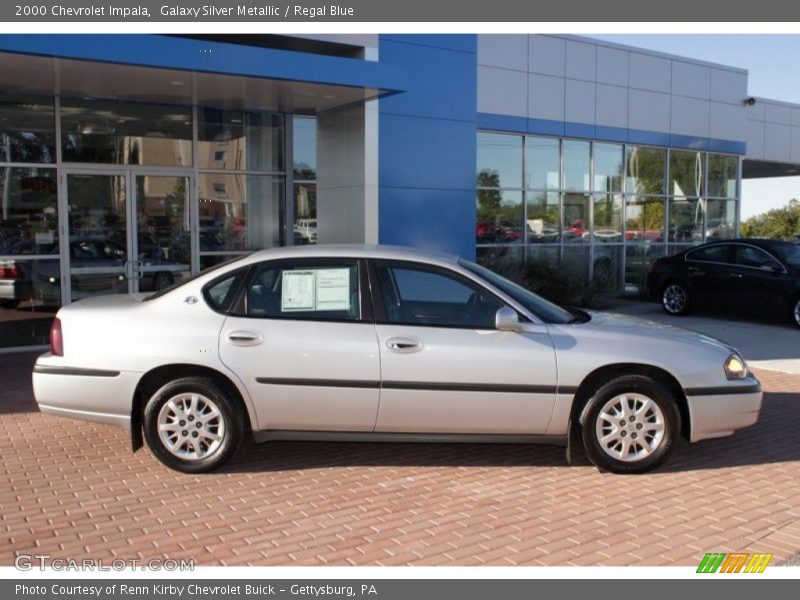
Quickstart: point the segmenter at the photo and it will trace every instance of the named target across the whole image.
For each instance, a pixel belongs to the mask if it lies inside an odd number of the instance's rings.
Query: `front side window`
[[[504,305],[489,292],[465,278],[422,265],[398,264],[379,262],[376,267],[388,323],[427,326],[453,327],[474,329],[481,328],[494,328],[496,311]]]
[[[272,262],[259,265],[246,285],[245,312],[247,317],[317,320],[336,320],[355,321],[361,318],[358,272],[358,263],[354,260],[338,260],[334,261],[312,261],[300,263],[283,264]]]

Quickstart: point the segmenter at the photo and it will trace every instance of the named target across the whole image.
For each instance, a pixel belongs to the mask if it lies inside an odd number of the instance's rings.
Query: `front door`
[[[66,169],[66,217],[68,236],[63,237],[64,275],[64,303],[95,295],[156,291],[179,281],[191,272],[191,226],[190,176],[182,174],[176,175],[144,172],[132,169],[110,169],[99,172]],[[59,293],[55,272],[53,276],[53,295]]]
[[[389,432],[456,434],[472,433],[495,434],[545,434],[555,403],[557,378],[555,352],[545,325],[536,333],[518,333],[495,330],[495,315],[503,302],[473,281],[452,271],[415,263],[376,261],[375,276],[382,300],[376,326],[381,357],[382,384],[376,432]]]

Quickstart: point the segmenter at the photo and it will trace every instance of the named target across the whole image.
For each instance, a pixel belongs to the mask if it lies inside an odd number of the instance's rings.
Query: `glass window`
[[[283,244],[283,178],[270,176],[216,173],[200,173],[198,183],[199,198],[200,252],[211,252],[239,251],[277,246]]]
[[[800,268],[800,244],[794,243],[781,243],[772,248],[784,262],[795,268]]]
[[[659,258],[666,256],[666,246],[662,244],[640,243],[625,245],[625,291],[642,295],[646,293],[647,288],[646,283],[648,275],[651,270],[652,264]]]
[[[593,238],[595,242],[609,243],[622,242],[622,196],[619,194],[596,194],[594,197],[594,225]]]
[[[317,177],[317,118],[296,116],[293,119],[293,159],[294,179],[298,181],[314,181]]]
[[[13,162],[56,163],[54,103],[52,98],[9,95],[0,95],[0,161]]]
[[[560,189],[560,143],[558,138],[552,138],[528,137],[526,143],[526,187],[540,189]]]
[[[378,262],[378,275],[388,322],[401,324],[471,328],[494,328],[496,311],[504,305],[486,290],[455,274],[450,274],[423,266],[409,266]]]
[[[0,347],[43,345],[48,344],[51,322],[61,304],[60,267],[58,259],[6,259],[0,259]]]
[[[736,200],[707,200],[706,240],[709,241],[729,239],[736,237],[735,225],[736,207]]]
[[[190,107],[101,101],[95,100],[88,101],[64,98],[61,105],[62,149],[64,161],[145,165],[178,166],[192,166],[192,112]]]
[[[565,190],[586,191],[590,190],[590,146],[589,142],[576,141],[572,140],[564,140],[563,145],[563,186]]]
[[[620,192],[622,189],[623,167],[623,153],[621,145],[600,143],[594,143],[594,191]]]
[[[313,261],[306,264],[281,265],[271,262],[260,265],[246,286],[246,313],[247,317],[323,320],[358,320],[360,316],[360,306],[357,262],[353,260]]]
[[[280,171],[284,169],[284,138],[283,115],[277,113],[230,111],[201,107],[198,111],[198,152],[200,169]]]
[[[725,155],[708,154],[708,196],[712,197],[727,198],[736,198],[736,190],[738,166],[739,162],[738,157]]]
[[[669,242],[702,242],[703,215],[703,206],[701,201],[697,198],[670,198],[669,223]]]
[[[630,193],[643,194],[654,194],[659,195],[664,193],[666,157],[666,150],[655,148],[646,147],[628,146],[626,160],[627,166],[626,191]]]
[[[737,265],[756,268],[766,268],[770,269],[783,270],[782,266],[766,252],[753,246],[743,245],[735,245],[735,261]]]
[[[563,221],[562,228],[564,241],[569,242],[578,242],[589,241],[590,212],[590,194],[572,193],[568,192],[563,195],[563,208],[562,213]]]
[[[317,243],[317,185],[313,183],[295,183],[294,190],[295,221],[294,226],[294,245],[314,244]]]
[[[624,245],[609,245],[595,245],[593,248],[593,259],[592,257],[593,271],[592,280],[601,290],[609,292],[619,292],[621,283]]]
[[[0,255],[46,255],[58,252],[57,185],[56,169],[0,167],[0,197],[3,201],[0,205]]]
[[[721,263],[729,263],[733,261],[731,254],[732,247],[727,244],[718,244],[699,248],[686,254],[686,259],[692,261],[716,262]]]
[[[488,133],[479,133],[477,141],[477,187],[505,187],[520,188],[522,184],[522,136]]]
[[[476,240],[477,244],[498,243],[521,243],[523,236],[523,213],[522,192],[518,191],[498,190],[485,190],[479,189],[477,193],[477,215]]]
[[[676,196],[703,196],[703,184],[704,154],[697,152],[671,150],[670,153],[670,164],[669,162],[671,184],[669,193]]]
[[[663,241],[664,217],[664,198],[640,196],[627,196],[626,201],[626,241],[637,241],[658,242]]]
[[[526,192],[527,204],[527,213],[526,230],[529,243],[558,243],[560,235],[559,221],[559,194],[555,192]]]

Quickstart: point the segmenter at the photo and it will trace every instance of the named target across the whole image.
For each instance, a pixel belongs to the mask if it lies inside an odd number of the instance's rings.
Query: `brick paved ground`
[[[682,442],[665,469],[645,476],[623,477],[600,473],[592,467],[567,467],[562,448],[537,446],[274,443],[258,446],[247,444],[223,472],[201,476],[180,475],[163,467],[144,449],[132,456],[124,430],[36,413],[27,376],[33,358],[7,355],[0,360],[0,457],[0,564],[10,564],[15,553],[45,553],[64,558],[194,558],[198,564],[278,564],[558,565],[697,564],[706,551],[773,551],[776,564],[800,551],[800,377],[760,371],[767,394],[760,424],[733,437],[690,446]]]

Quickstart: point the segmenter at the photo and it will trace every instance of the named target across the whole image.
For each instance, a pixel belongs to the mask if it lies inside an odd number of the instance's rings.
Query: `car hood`
[[[606,333],[616,333],[627,336],[632,336],[649,339],[655,342],[659,340],[682,343],[711,348],[728,352],[737,352],[730,345],[710,336],[682,328],[632,316],[612,313],[585,311],[591,316],[591,320],[578,326],[590,330],[594,330]]]

